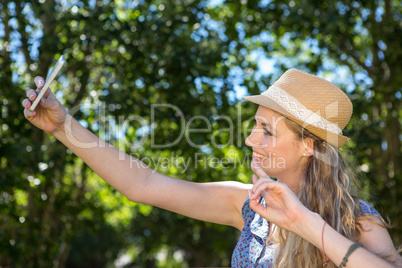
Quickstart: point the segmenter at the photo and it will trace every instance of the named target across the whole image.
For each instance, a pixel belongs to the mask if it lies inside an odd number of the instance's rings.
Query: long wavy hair
[[[303,176],[300,185],[298,196],[302,204],[312,211],[318,213],[330,226],[349,239],[356,242],[359,239],[362,228],[361,222],[364,220],[372,222],[385,228],[389,225],[379,216],[365,214],[361,209],[359,201],[354,192],[355,184],[355,174],[346,162],[337,148],[316,136],[307,130],[290,120],[285,118],[286,125],[296,134],[297,138],[302,140],[310,137],[314,143],[314,155],[310,156]],[[267,246],[273,245],[276,250],[276,256],[274,260],[274,267],[280,268],[291,267],[323,267],[323,256],[321,250],[301,237],[276,225],[267,238]],[[327,267],[337,267],[334,263],[330,262]]]

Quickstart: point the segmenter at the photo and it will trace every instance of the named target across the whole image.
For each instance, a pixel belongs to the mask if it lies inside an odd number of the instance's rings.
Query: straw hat
[[[296,69],[290,69],[283,74],[273,85],[259,95],[249,96],[243,98],[249,101],[267,107],[283,115],[308,130],[312,133],[338,148],[343,146],[350,138],[342,135],[342,131],[349,121],[353,110],[352,103],[344,92],[333,84],[326,80]]]

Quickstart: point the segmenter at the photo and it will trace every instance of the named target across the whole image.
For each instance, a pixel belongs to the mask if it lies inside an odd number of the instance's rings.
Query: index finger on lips
[[[261,168],[259,164],[260,163],[253,160],[251,166],[251,168],[254,172],[255,173],[260,177],[264,176],[268,176],[267,175]]]
[[[252,179],[253,184],[257,183],[258,179],[257,175],[255,174],[253,174]]]
[[[40,89],[44,86],[45,82],[43,77],[39,76],[37,76],[34,78],[34,82],[37,88]]]
[[[266,173],[258,164],[256,165],[252,165],[252,169],[259,178],[263,177],[273,181],[270,177],[270,176],[266,174]]]

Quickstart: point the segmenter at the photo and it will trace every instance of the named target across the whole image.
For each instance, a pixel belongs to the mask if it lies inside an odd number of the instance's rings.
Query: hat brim
[[[336,134],[326,130],[307,123],[298,119],[292,115],[279,105],[273,100],[266,96],[262,95],[254,95],[252,96],[247,96],[243,97],[243,99],[268,108],[273,110],[295,122],[317,136],[326,141],[332,145],[338,148],[342,147],[344,144],[350,140],[348,137],[341,135]]]

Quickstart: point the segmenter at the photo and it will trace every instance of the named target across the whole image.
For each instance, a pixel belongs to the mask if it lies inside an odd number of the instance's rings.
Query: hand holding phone
[[[58,73],[65,62],[65,57],[62,55],[59,59],[51,72],[46,80],[46,81],[43,87],[39,93],[35,100],[29,109],[29,111],[33,112],[37,106],[47,90],[54,79]]]

